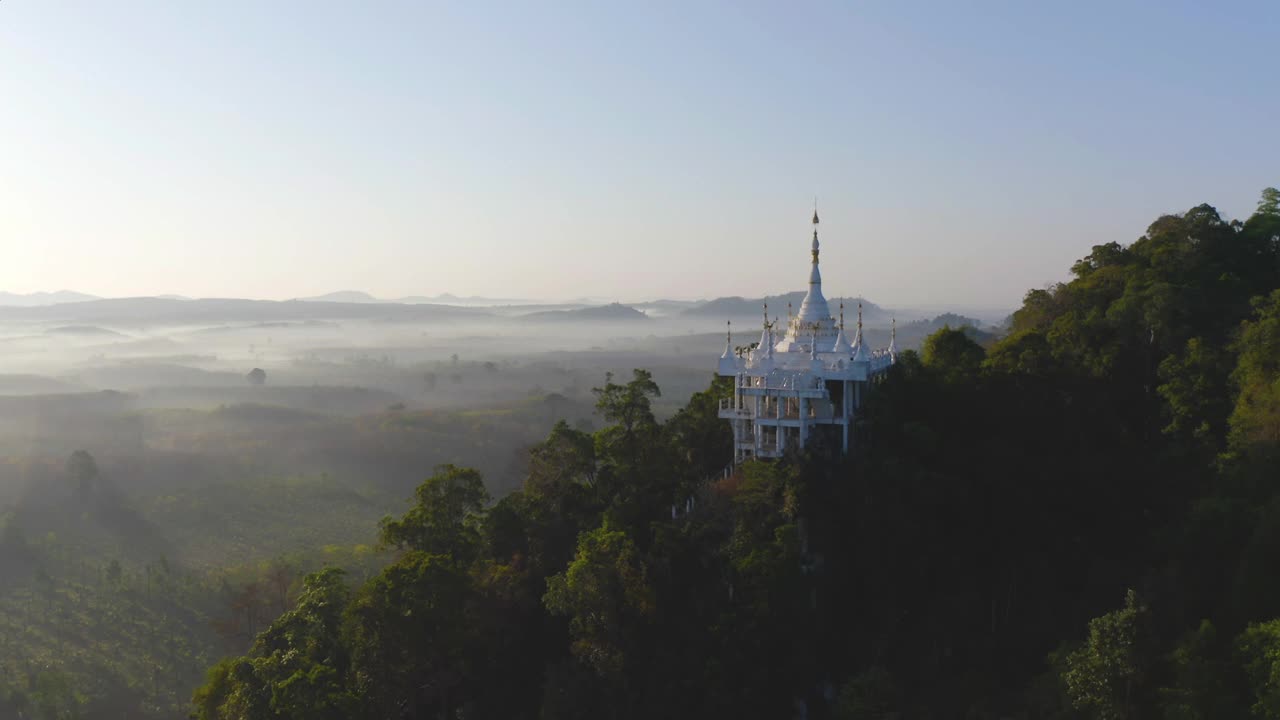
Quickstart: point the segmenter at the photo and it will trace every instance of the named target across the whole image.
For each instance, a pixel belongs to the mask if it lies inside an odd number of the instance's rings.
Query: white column
[[[780,421],[784,414],[784,397],[780,394],[774,397],[775,403],[775,415],[778,422],[775,428],[775,453],[780,454],[784,447],[785,431]]]
[[[850,423],[850,415],[849,408],[851,403],[850,392],[851,388],[848,380],[842,381],[842,452],[848,454]]]
[[[800,422],[799,431],[799,447],[802,449],[806,446],[808,425],[807,418],[807,399],[802,396],[798,398],[798,413]]]
[[[733,401],[735,436],[735,457],[739,457],[742,453],[738,446],[744,439],[744,431],[743,422],[739,413],[741,405],[741,389],[744,378],[744,374],[740,372],[735,377]]]
[[[745,425],[749,431],[747,435],[753,447],[753,455],[757,455],[760,443],[760,428],[757,421],[758,413],[753,410],[749,419],[744,420]],[[758,404],[758,398],[750,399],[744,397],[743,401],[744,409],[749,405],[753,408],[757,408]]]
[[[731,425],[733,434],[734,450],[734,460],[735,464],[741,460],[739,446],[740,429],[738,419],[735,417],[731,419]]]

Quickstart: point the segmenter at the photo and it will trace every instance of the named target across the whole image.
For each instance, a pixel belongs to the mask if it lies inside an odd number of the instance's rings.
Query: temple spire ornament
[[[858,318],[856,326],[855,335],[852,341],[851,346],[855,362],[860,356],[865,358],[865,351],[863,347],[862,324],[862,304],[860,300],[858,307]]]
[[[736,354],[732,345],[731,326],[731,321],[726,321],[726,344],[725,349],[719,361],[717,374],[726,375],[736,375],[739,369],[739,359]]]
[[[837,336],[831,350],[833,353],[844,356],[850,355],[853,349],[846,336],[844,330],[844,304],[841,300],[840,307],[840,312]]]
[[[819,262],[819,249],[818,230],[819,220],[816,207],[816,197],[815,199],[815,208],[812,220],[813,229],[812,231],[813,235],[811,248],[812,256],[812,263],[816,266]]]
[[[857,328],[853,345],[854,351],[853,362],[858,363],[869,362],[869,355],[866,349],[863,334],[862,307],[862,303],[860,300],[858,304]]]
[[[811,258],[808,288],[797,310],[793,310],[789,303],[789,321],[786,335],[777,346],[778,351],[803,351],[809,344],[810,326],[818,324],[819,345],[827,349],[833,345],[838,329],[822,289],[822,279],[820,269],[820,241],[818,233],[818,219],[816,205],[812,219],[812,237],[810,247]]]

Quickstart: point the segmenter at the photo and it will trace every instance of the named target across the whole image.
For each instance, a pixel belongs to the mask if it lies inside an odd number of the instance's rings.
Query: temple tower
[[[872,351],[865,347],[862,330],[862,308],[859,302],[857,331],[851,342],[844,333],[844,308],[841,302],[839,323],[832,315],[822,287],[820,264],[819,218],[815,207],[812,222],[808,289],[797,313],[789,311],[785,335],[777,340],[765,306],[760,341],[745,357],[732,353],[731,336],[716,368],[719,375],[735,378],[733,398],[721,402],[719,416],[729,421],[734,432],[734,463],[753,458],[779,458],[789,447],[804,448],[817,431],[838,433],[843,451],[849,452],[853,439],[852,430],[868,386],[884,374],[896,359],[895,330],[888,349]]]

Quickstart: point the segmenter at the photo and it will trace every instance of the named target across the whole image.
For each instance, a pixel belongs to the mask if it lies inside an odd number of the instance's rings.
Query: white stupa
[[[887,350],[872,352],[864,346],[860,302],[856,333],[851,341],[844,332],[843,303],[838,323],[832,316],[823,292],[819,263],[818,215],[815,208],[812,220],[811,262],[808,289],[797,313],[789,312],[785,335],[779,340],[773,334],[777,321],[769,322],[766,304],[759,343],[742,358],[734,355],[729,338],[718,366],[718,375],[735,377],[733,399],[722,402],[719,416],[730,421],[734,432],[735,461],[782,456],[788,447],[804,448],[816,431],[837,433],[845,453],[851,446],[851,431],[867,388],[889,368],[897,356],[893,338]]]

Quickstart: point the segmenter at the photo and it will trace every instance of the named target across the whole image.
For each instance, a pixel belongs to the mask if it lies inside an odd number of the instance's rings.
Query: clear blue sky
[[[1026,289],[1057,280],[1093,243],[1134,240],[1157,215],[1209,201],[1231,218],[1249,215],[1263,186],[1280,184],[1280,97],[1276,50],[1280,2],[1266,2],[467,3],[222,0],[218,2],[4,0],[0,2],[0,289],[22,292],[68,288],[104,295],[158,294],[286,298],[352,287],[383,296],[440,293],[543,298],[756,295],[802,288],[806,278],[808,220],[814,194],[820,199],[827,294],[862,294],[884,304],[1014,306]]]

